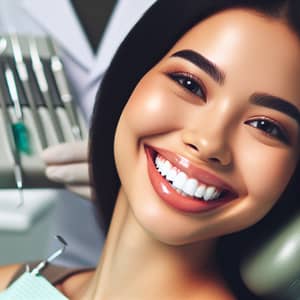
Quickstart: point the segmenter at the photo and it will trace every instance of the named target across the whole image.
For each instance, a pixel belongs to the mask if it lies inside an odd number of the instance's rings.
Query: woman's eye
[[[277,139],[287,144],[289,143],[289,140],[287,136],[284,132],[284,130],[280,128],[280,126],[276,124],[271,121],[264,119],[257,119],[253,120],[250,120],[244,123],[246,124],[256,128],[262,131],[268,135]]]
[[[171,79],[175,81],[186,89],[190,91],[192,93],[202,98],[203,99],[205,99],[205,95],[206,97],[204,90],[199,82],[195,79],[193,77],[191,74],[177,73],[171,73],[173,74],[168,74],[168,75]]]

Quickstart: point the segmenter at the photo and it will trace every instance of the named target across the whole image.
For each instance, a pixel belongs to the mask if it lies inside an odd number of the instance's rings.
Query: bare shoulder
[[[0,291],[3,291],[7,286],[13,277],[14,275],[21,266],[21,264],[12,264],[14,265],[0,266],[0,279],[1,277],[0,286]]]

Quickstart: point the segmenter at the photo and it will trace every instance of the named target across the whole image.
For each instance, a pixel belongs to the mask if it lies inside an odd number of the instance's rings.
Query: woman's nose
[[[190,129],[185,129],[182,134],[182,138],[185,145],[190,153],[198,159],[210,163],[216,164],[222,166],[229,166],[232,161],[232,153],[229,145],[230,143],[230,138],[228,134],[226,134],[225,129],[221,124],[217,125],[212,123],[200,128]]]

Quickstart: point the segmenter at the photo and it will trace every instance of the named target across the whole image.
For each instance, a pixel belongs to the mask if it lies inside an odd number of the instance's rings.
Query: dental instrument
[[[44,68],[39,54],[37,45],[36,41],[34,37],[30,37],[29,40],[29,47],[30,55],[32,63],[33,70],[40,90],[42,94],[49,112],[54,127],[56,132],[57,138],[60,143],[64,143],[64,137],[62,129],[58,118],[56,114],[52,99],[51,98],[47,81]]]
[[[64,71],[62,62],[60,58],[58,57],[54,42],[52,39],[48,38],[48,46],[51,53],[50,61],[50,65],[51,69],[59,94],[64,106],[71,125],[73,137],[77,140],[82,140],[82,133],[80,128],[78,115],[76,109],[74,102]]]
[[[37,130],[40,142],[43,149],[47,147],[47,143],[41,120],[37,110],[37,106],[35,102],[34,97],[32,93],[32,89],[29,82],[29,76],[26,64],[25,64],[18,36],[14,33],[10,35],[10,39],[17,72],[21,81],[22,85],[24,89],[25,95],[28,101]]]

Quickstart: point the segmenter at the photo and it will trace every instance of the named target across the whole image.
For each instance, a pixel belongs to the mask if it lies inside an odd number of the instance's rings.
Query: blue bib
[[[40,275],[35,275],[29,272],[23,272],[25,273],[21,276],[11,285],[4,291],[0,293],[0,300],[69,300],[48,281],[44,277]]]

